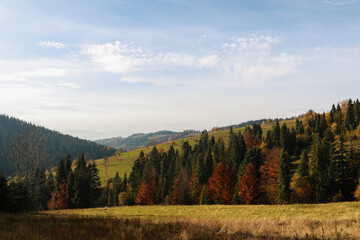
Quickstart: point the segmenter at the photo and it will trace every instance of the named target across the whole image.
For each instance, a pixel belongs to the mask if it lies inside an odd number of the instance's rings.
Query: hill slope
[[[199,134],[199,131],[190,130],[186,130],[182,132],[178,132],[168,131],[159,131],[154,133],[150,133],[146,134],[142,133],[134,134],[130,136],[125,138],[119,137],[110,138],[106,139],[94,140],[98,143],[106,146],[110,146],[114,148],[121,149],[128,151],[134,150],[140,148],[154,145],[183,138],[185,138]]]
[[[65,135],[58,132],[47,129],[43,127],[37,126],[15,118],[4,115],[0,115],[0,170],[6,175],[10,175],[14,173],[14,169],[10,154],[10,145],[11,139],[18,136],[27,131],[36,131],[42,139],[42,141],[46,147],[47,156],[47,160],[43,163],[43,167],[48,168],[56,165],[58,161],[69,153],[74,158],[79,154],[85,153],[91,159],[97,159],[105,156],[109,156],[113,155],[115,151],[113,148],[104,146],[94,142],[73,137],[69,135]]]
[[[104,158],[98,159],[96,161],[99,171],[102,184],[105,184],[108,178],[113,178],[118,171],[121,178],[125,173],[129,175],[132,169],[134,162],[138,157],[142,150],[145,154],[149,154],[154,146],[161,151],[168,151],[171,145],[173,145],[174,149],[180,151],[182,146],[184,142],[188,141],[191,146],[195,146],[195,144],[199,142],[200,135],[196,135],[185,138],[179,139],[150,146],[140,148],[130,151],[122,153],[119,155],[114,155],[107,158],[107,166],[105,170]],[[209,133],[209,137],[210,139],[213,135],[216,141],[221,137],[227,145],[228,141],[228,138],[230,130],[224,128],[227,130],[222,130],[214,131]],[[264,136],[266,136],[267,131],[271,130],[273,123],[262,123],[261,126]],[[280,122],[281,124],[285,122],[289,128],[295,125],[296,119],[290,120],[284,120]],[[236,133],[240,132],[238,131],[244,132],[246,126],[232,129]]]

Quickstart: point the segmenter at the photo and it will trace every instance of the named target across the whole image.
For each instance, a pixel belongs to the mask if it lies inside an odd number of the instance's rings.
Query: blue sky
[[[311,108],[317,111],[326,111],[332,104],[348,98],[357,98],[360,87],[360,0],[310,0],[288,1],[284,0],[210,1],[165,0],[161,1],[103,1],[45,1],[39,0],[27,1],[13,0],[0,2],[0,112],[42,125],[49,128],[83,138],[92,139],[128,135],[139,132],[152,132],[165,129],[179,131],[187,129],[209,129],[214,126],[223,126],[260,118],[288,117],[300,114]]]

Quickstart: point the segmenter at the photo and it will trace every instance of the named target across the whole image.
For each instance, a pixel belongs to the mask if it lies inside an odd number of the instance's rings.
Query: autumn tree
[[[232,200],[232,197],[235,183],[234,182],[234,176],[230,168],[222,163],[219,163],[215,169],[212,175],[209,180],[208,191],[209,198],[216,204],[230,204]]]
[[[250,163],[246,166],[244,174],[240,177],[239,182],[240,189],[239,194],[242,199],[245,203],[247,205],[257,202],[258,194],[259,194],[258,187],[258,180],[255,167],[252,163]]]
[[[264,164],[260,167],[260,175],[261,173],[260,182],[260,186],[261,198],[262,202],[267,203],[274,203],[276,199],[277,195],[277,189],[278,181],[277,183],[279,169],[280,157],[281,152],[280,148],[274,148],[266,152],[265,156],[265,160]]]
[[[157,171],[153,168],[150,173],[147,182],[143,181],[140,185],[138,191],[138,192],[135,198],[135,203],[145,205],[154,205],[156,202],[156,193],[158,182],[156,172]]]

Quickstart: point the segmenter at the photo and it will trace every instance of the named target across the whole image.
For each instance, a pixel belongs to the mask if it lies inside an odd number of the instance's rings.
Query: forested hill
[[[18,143],[19,138],[24,138],[26,134],[31,133],[30,135],[36,133],[37,137],[43,145],[47,156],[46,159],[42,164],[43,167],[48,168],[55,166],[59,160],[70,153],[73,159],[79,154],[85,153],[89,159],[95,159],[113,155],[116,151],[114,149],[91,141],[81,139],[67,135],[25,122],[16,118],[4,115],[0,115],[0,172],[2,172],[6,175],[12,175],[15,171],[14,165],[12,161],[11,154],[12,144],[14,141]],[[25,145],[29,145],[27,142]]]
[[[182,132],[164,131],[159,131],[154,133],[150,133],[146,134],[142,133],[134,134],[126,138],[118,137],[96,140],[97,143],[102,144],[106,146],[110,146],[115,148],[124,150],[129,151],[143,147],[151,146],[162,143],[172,141],[183,138],[185,138],[199,134],[200,132],[192,130],[186,130]]]

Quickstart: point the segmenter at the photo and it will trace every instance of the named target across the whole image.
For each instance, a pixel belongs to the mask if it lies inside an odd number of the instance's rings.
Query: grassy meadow
[[[344,203],[311,204],[277,205],[211,205],[189,206],[136,206],[48,211],[31,214],[10,215],[2,214],[0,220],[0,239],[133,239],[360,239],[360,202],[346,202]]]
[[[154,146],[150,146],[123,153],[121,153],[119,157],[115,155],[108,158],[107,170],[105,169],[104,164],[104,158],[95,160],[96,163],[99,169],[99,173],[103,187],[108,179],[109,178],[113,178],[118,170],[120,177],[123,177],[125,173],[130,174],[134,162],[138,157],[141,151],[142,151],[146,154],[150,153],[153,147]],[[187,140],[192,147],[199,141],[200,135],[196,135],[188,138],[175,140],[176,141],[167,142],[155,145],[158,150],[168,151],[168,150],[172,144],[176,150],[181,150],[182,144]],[[222,130],[224,131],[209,132],[209,138],[213,137],[217,140],[221,137],[225,142],[226,145],[228,141],[229,130]],[[270,131],[274,123],[266,123],[261,125],[263,132],[264,137],[269,129]],[[287,120],[279,123],[281,124],[285,122],[289,128],[295,126],[296,120]],[[245,130],[245,127],[233,129],[235,133],[242,132]]]

